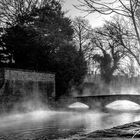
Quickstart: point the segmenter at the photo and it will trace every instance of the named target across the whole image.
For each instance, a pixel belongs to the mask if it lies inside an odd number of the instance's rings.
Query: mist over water
[[[66,139],[75,136],[75,135],[86,134],[96,130],[102,129],[109,128],[131,122],[140,120],[140,113],[136,112],[130,112],[132,111],[126,112],[112,112],[112,110],[109,112],[104,112],[97,108],[96,110],[89,110],[87,106],[79,102],[78,102],[71,105],[71,110],[68,110],[70,109],[64,111],[60,110],[59,111],[51,110],[44,106],[43,108],[37,108],[29,112],[21,113],[14,112],[6,115],[0,115],[0,136],[6,135],[11,137],[12,134],[13,139],[20,139],[25,140],[25,138],[31,139],[43,136],[51,140],[52,139],[62,139],[65,137]],[[112,107],[120,105],[120,110],[122,109],[121,106],[122,102],[121,101],[117,101],[107,105],[107,107]],[[129,101],[125,101],[126,105],[127,107],[129,102]],[[80,110],[80,108],[85,108],[85,110]],[[136,105],[131,102],[131,105]]]
[[[46,85],[41,86],[41,83],[39,89],[39,84],[35,83],[35,84],[24,83],[22,86],[22,82],[20,83],[21,87],[25,85],[32,86],[27,90],[26,86],[23,88],[27,95],[31,93],[28,91],[30,88],[33,89],[32,94],[36,96],[25,97],[21,102],[16,103],[10,113],[5,112],[0,114],[0,140],[2,136],[8,140],[25,140],[37,139],[42,138],[52,140],[58,140],[56,139],[62,140],[63,138],[67,139],[72,137],[76,135],[85,134],[89,133],[93,131],[112,127],[124,124],[131,122],[140,120],[140,113],[137,111],[140,110],[140,106],[139,105],[129,101],[116,101],[111,103],[106,106],[107,111],[102,110],[99,108],[90,109],[88,105],[76,101],[72,103],[67,106],[62,102],[64,109],[59,108],[59,110],[50,108],[49,99],[44,98],[45,102],[41,100],[43,98],[39,96],[41,95],[41,90],[45,95],[47,91],[44,91]],[[84,96],[91,95],[94,93],[94,88],[87,87],[83,90],[84,92]],[[78,95],[77,91],[73,91],[73,95]],[[101,86],[101,92],[105,89]],[[18,106],[22,109],[19,111]],[[92,83],[90,86],[94,86]],[[20,87],[17,88],[20,89]]]

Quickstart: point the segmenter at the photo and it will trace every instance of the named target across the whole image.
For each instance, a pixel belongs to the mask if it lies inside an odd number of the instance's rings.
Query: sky
[[[89,20],[90,25],[94,28],[95,27],[99,27],[103,25],[104,21],[105,20],[109,20],[110,18],[110,16],[104,16],[97,13],[91,14],[87,16],[86,17],[87,13],[81,11],[75,8],[73,5],[78,5],[79,3],[79,1],[77,0],[64,0],[64,2],[62,6],[62,8],[64,11],[68,11],[69,12],[65,15],[71,18],[78,17],[76,16],[81,16],[88,20]]]

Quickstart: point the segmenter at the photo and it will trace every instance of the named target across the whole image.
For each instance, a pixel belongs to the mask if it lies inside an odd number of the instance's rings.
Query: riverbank
[[[140,121],[135,122],[131,123],[130,123],[123,125],[111,128],[111,129],[98,130],[90,133],[89,134],[81,135],[80,138],[75,138],[72,140],[140,140]]]

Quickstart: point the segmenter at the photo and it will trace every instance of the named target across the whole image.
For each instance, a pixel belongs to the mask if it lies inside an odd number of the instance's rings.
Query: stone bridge
[[[140,95],[135,95],[125,94],[121,95],[123,94],[118,94],[114,95],[105,95],[89,96],[82,96],[74,97],[71,99],[66,103],[67,102],[63,103],[67,106],[68,106],[73,103],[78,102],[83,103],[89,106],[89,108],[94,108],[98,107],[103,108],[110,103],[111,103],[117,100],[128,100],[136,103],[140,105]]]

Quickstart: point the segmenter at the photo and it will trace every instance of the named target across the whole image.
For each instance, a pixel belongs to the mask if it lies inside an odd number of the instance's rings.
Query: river
[[[64,139],[68,140],[68,138],[77,137],[78,135],[90,133],[90,132],[101,129],[109,128],[131,122],[140,120],[140,112],[135,112],[134,110],[128,111],[114,111],[110,110],[106,111],[94,110],[90,110],[86,109],[76,110],[69,109],[65,111],[61,111],[41,110],[36,110],[32,112],[26,113],[15,113],[8,115],[4,115],[0,117],[0,139],[13,140],[17,139],[18,140],[25,140],[30,139],[28,140],[38,139],[42,138],[50,140],[60,140]]]

